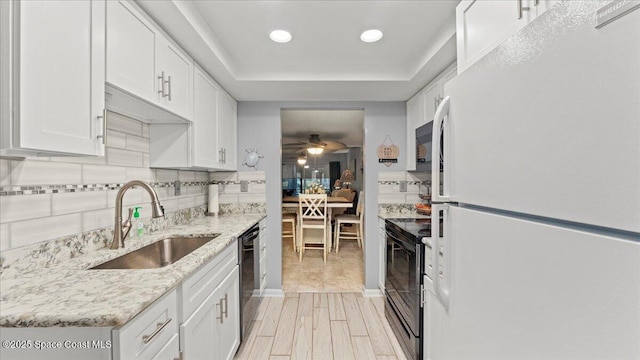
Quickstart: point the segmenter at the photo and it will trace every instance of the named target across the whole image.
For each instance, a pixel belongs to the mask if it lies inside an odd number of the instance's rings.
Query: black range
[[[425,246],[422,241],[423,237],[431,237],[431,224],[430,219],[420,218],[394,218],[386,220],[386,249],[385,314],[408,359],[422,359],[423,323],[423,311],[421,299],[421,288],[423,276],[425,272]]]

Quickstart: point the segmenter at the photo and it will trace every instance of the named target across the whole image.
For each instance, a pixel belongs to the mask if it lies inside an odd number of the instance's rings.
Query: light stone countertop
[[[414,212],[415,213],[380,213],[379,212],[378,217],[382,219],[404,218],[428,219],[430,218],[430,216],[424,215],[419,214]]]
[[[13,277],[2,275],[0,279],[0,327],[114,327],[123,325],[170,290],[233,242],[235,238],[267,215],[261,214],[245,214],[198,218],[185,225],[179,225],[136,238],[128,238],[124,249],[113,250],[104,249],[64,261],[58,264]],[[174,236],[204,235],[220,233],[218,237],[171,265],[157,269],[115,270],[86,270],[91,267],[137,249],[163,238]]]

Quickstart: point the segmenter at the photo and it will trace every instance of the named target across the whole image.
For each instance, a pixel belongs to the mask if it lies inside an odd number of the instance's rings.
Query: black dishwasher
[[[259,265],[259,224],[255,224],[238,238],[238,247],[240,283],[240,293],[241,305],[240,309],[241,333],[241,343],[248,336],[260,301],[259,292],[259,279],[256,280],[260,274]]]

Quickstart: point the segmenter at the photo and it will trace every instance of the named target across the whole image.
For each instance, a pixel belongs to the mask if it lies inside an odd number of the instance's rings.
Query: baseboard
[[[262,293],[262,297],[284,297],[284,291],[281,289],[265,289],[263,295]]]
[[[363,290],[362,291],[363,297],[383,297],[384,295],[381,289],[368,289],[363,286]]]

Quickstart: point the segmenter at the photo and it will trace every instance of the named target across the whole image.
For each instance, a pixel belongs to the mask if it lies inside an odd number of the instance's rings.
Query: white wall
[[[267,248],[269,259],[267,287],[270,291],[280,291],[282,287],[282,262],[281,217],[281,180],[282,176],[281,165],[281,130],[280,111],[284,108],[342,109],[364,109],[364,128],[365,134],[364,161],[365,221],[365,289],[377,290],[378,262],[377,231],[377,216],[378,178],[380,172],[405,170],[406,125],[405,102],[238,102],[238,153],[243,154],[246,148],[256,148],[264,156],[258,168],[266,170],[266,191],[269,243]],[[388,167],[378,163],[377,147],[382,144],[387,134],[400,149],[399,162]],[[242,164],[243,156],[238,156],[238,170],[246,169]]]

